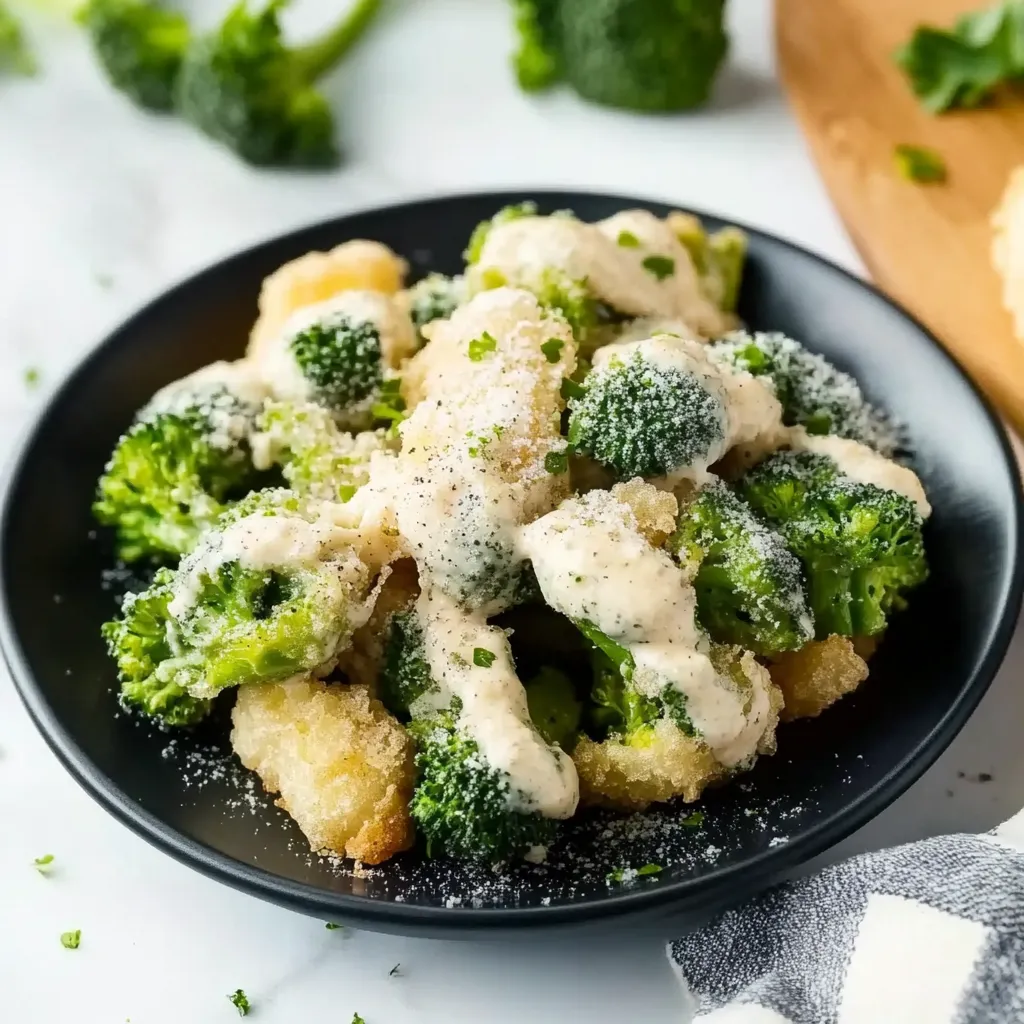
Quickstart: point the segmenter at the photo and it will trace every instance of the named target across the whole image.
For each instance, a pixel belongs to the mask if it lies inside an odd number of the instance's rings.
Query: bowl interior
[[[864,686],[819,719],[781,727],[778,755],[761,759],[752,773],[701,801],[702,823],[687,818],[693,808],[663,807],[627,820],[592,816],[573,825],[544,867],[524,866],[501,873],[409,854],[363,874],[311,855],[299,831],[230,755],[223,713],[194,736],[163,734],[116,710],[114,673],[98,633],[125,581],[112,578],[110,538],[95,532],[89,509],[95,484],[114,442],[156,388],[214,359],[238,357],[243,351],[262,278],[288,259],[356,237],[380,239],[408,258],[415,274],[459,271],[462,249],[475,223],[520,195],[483,195],[422,202],[342,218],[259,246],[206,271],[162,296],[119,329],[79,368],[45,411],[11,477],[0,547],[5,649],[29,709],[65,763],[96,797],[146,837],[209,873],[261,895],[308,911],[389,928],[560,921],[642,909],[683,896],[695,904],[725,899],[836,841],[890,802],[940,753],[978,701],[1004,652],[1020,596],[1018,482],[1005,437],[960,371],[917,325],[870,289],[811,255],[754,231],[741,305],[742,317],[756,329],[786,331],[855,375],[874,402],[896,413],[906,424],[915,463],[936,510],[926,532],[933,574],[889,632]],[[536,196],[543,210],[570,207],[588,221],[637,204],[663,215],[668,208],[615,197],[549,193]],[[625,886],[605,880],[610,870],[652,863],[665,870]]]

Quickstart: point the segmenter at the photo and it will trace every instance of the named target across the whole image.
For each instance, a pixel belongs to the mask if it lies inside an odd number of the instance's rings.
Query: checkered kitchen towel
[[[1024,1024],[1024,816],[1024,811],[989,834],[939,837],[857,857],[808,878],[778,886],[736,910],[729,911],[701,929],[669,944],[668,956],[696,1003],[699,1024]]]

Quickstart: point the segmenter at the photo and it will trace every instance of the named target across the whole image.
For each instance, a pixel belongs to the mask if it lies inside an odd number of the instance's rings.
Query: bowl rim
[[[999,445],[1014,496],[1009,534],[1011,568],[998,599],[1000,610],[990,628],[981,660],[961,686],[959,696],[935,727],[889,772],[857,798],[787,842],[696,878],[683,878],[574,903],[519,907],[450,907],[378,900],[372,897],[347,894],[288,879],[236,859],[188,837],[136,803],[93,763],[64,727],[39,688],[16,635],[8,597],[6,551],[15,486],[27,469],[28,457],[52,411],[93,363],[152,309],[188,291],[195,282],[261,250],[334,225],[343,236],[346,224],[357,216],[396,213],[469,201],[493,201],[496,207],[530,198],[572,202],[572,197],[603,200],[629,207],[674,206],[710,220],[725,221],[721,215],[660,199],[585,190],[527,187],[512,189],[453,192],[361,207],[269,237],[216,260],[154,295],[111,330],[75,363],[38,409],[13,450],[3,477],[0,513],[0,647],[19,696],[43,739],[77,783],[116,819],[158,849],[207,876],[268,901],[318,917],[335,917],[397,931],[427,929],[453,937],[457,931],[515,930],[590,922],[652,910],[683,909],[687,898],[697,907],[723,891],[751,891],[841,841],[882,811],[923,775],[960,731],[988,689],[1003,660],[1013,634],[1024,594],[1024,565],[1020,557],[1024,533],[1024,503],[1020,469],[1004,424],[975,383],[923,324],[868,281],[815,252],[772,233],[727,219],[750,235],[781,246],[845,279],[855,289],[867,291],[916,329],[960,377],[977,400]]]

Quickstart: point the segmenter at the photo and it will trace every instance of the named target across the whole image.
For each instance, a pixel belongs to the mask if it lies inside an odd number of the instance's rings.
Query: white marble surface
[[[258,173],[243,167],[182,126],[134,112],[100,80],[73,27],[32,21],[47,73],[31,83],[0,81],[0,410],[5,454],[45,392],[106,330],[169,283],[238,247],[298,224],[394,198],[495,186],[560,185],[631,192],[703,207],[778,232],[855,269],[858,263],[830,208],[773,79],[768,0],[731,0],[736,47],[713,110],[692,118],[639,118],[585,107],[568,94],[528,100],[513,89],[505,64],[509,33],[504,0],[391,0],[391,14],[328,88],[336,100],[350,162],[328,175]],[[253,1001],[255,1022],[279,1024],[326,1018],[346,1024],[357,1010],[369,1024],[467,1021],[552,1023],[584,1015],[590,1021],[681,1021],[685,1006],[652,932],[599,940],[583,936],[525,943],[456,944],[325,930],[322,923],[265,905],[200,877],[149,847],[107,816],[64,773],[38,737],[5,678],[0,678],[0,1021],[91,1024],[215,1024],[236,1019],[225,995],[241,985]],[[989,827],[1024,804],[1024,756],[1019,755],[1024,640],[1018,635],[1007,664],[977,713],[940,762],[896,804],[831,855],[939,832]],[[336,4],[301,0],[293,25],[311,25]],[[83,944],[73,953],[60,947],[59,933],[81,927]],[[54,871],[44,879],[30,865],[42,853],[55,854]],[[29,392],[22,377],[29,366],[42,370],[42,387]]]

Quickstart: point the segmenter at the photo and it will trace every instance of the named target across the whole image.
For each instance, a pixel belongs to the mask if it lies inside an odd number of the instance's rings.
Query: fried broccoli
[[[520,86],[531,92],[564,80],[583,98],[609,106],[648,112],[678,111],[700,106],[707,101],[715,76],[729,48],[724,22],[725,0],[556,0],[515,0],[515,15],[520,45],[512,60]]]
[[[508,776],[487,764],[477,742],[460,728],[461,705],[456,698],[451,709],[412,722],[410,728],[418,744],[416,759],[418,779],[409,810],[426,842],[428,856],[443,854],[454,857],[496,862],[526,854],[532,847],[546,847],[555,837],[558,822],[534,812],[517,809]]]
[[[387,441],[382,431],[367,431],[354,435],[340,430],[329,411],[313,403],[268,402],[257,421],[252,443],[261,460],[261,465],[279,465],[287,485],[299,495],[330,501],[347,502],[369,478],[369,463],[372,453],[386,448]]]
[[[899,431],[888,416],[869,403],[854,378],[839,370],[821,356],[809,351],[796,341],[780,333],[755,333],[735,332],[709,346],[709,354],[716,362],[769,379],[782,406],[784,423],[789,426],[802,425],[810,434],[823,435],[830,434],[859,441],[887,456],[899,445]]]
[[[75,15],[89,35],[98,60],[112,84],[139,106],[158,111],[169,111],[173,108],[175,85],[191,35],[185,15],[142,0],[89,0]]]
[[[237,394],[228,381],[196,376],[164,390],[139,415],[137,421],[119,441],[100,479],[93,511],[99,523],[116,528],[119,558],[128,563],[145,558],[158,560],[187,553],[228,506],[264,480],[254,466],[248,440],[259,408],[252,395]]]
[[[905,607],[905,593],[925,580],[928,573],[922,536],[922,516],[912,500],[896,492],[848,478],[829,457],[811,452],[779,452],[747,473],[739,483],[740,493],[756,512],[768,519],[804,565],[817,635],[872,636],[885,630],[890,613]]]
[[[121,675],[123,702],[170,724],[183,724],[200,716],[204,702],[226,687],[287,678],[302,672],[330,669],[341,646],[363,619],[370,572],[327,523],[319,520],[289,491],[256,493],[225,514],[217,529],[204,534],[198,547],[174,570],[160,569],[149,589],[125,599],[119,618],[105,624],[102,632]],[[286,552],[288,563],[276,564],[274,550]],[[301,561],[294,557],[296,549],[304,552]]]
[[[539,672],[525,683],[525,687],[529,712],[531,719],[546,742],[571,752],[579,732],[582,714],[582,703],[578,700],[572,680],[563,672],[550,666],[543,666]]]
[[[438,689],[432,678],[423,647],[423,631],[415,609],[411,608],[393,615],[387,629],[383,663],[378,681],[380,699],[388,710],[403,720],[407,720],[413,703],[427,693]]]
[[[314,43],[289,50],[283,43],[278,17],[287,0],[270,0],[260,12],[253,11],[241,0],[214,32],[196,38],[188,45],[177,81],[175,104],[180,114],[206,134],[254,165],[329,166],[337,163],[339,155],[334,136],[334,120],[328,104],[314,84],[340,61],[372,21],[381,0],[358,0],[334,27]]]
[[[807,605],[801,563],[789,550],[780,536],[757,518],[746,504],[723,484],[714,481],[701,489],[696,498],[681,510],[676,532],[668,543],[683,564],[695,567],[694,585],[697,595],[699,621],[715,641],[739,646],[764,656],[800,648],[814,637],[814,624]]]
[[[582,392],[569,399],[568,441],[576,452],[590,456],[612,469],[623,479],[660,476],[701,463],[706,465],[715,459],[726,438],[727,418],[722,398],[709,390],[701,377],[682,366],[653,361],[641,346],[622,357],[617,354],[595,367],[582,384]]]
[[[4,4],[0,2],[0,72],[8,71],[25,76],[32,76],[37,70],[37,64],[26,40],[20,24],[8,10]]]
[[[437,320],[447,319],[464,300],[466,291],[464,279],[458,276],[452,277],[434,273],[427,276],[411,287],[408,294],[410,316],[417,330],[421,345],[425,340],[421,331],[424,326]]]
[[[702,289],[707,297],[724,313],[735,313],[738,304],[748,248],[747,233],[736,227],[726,227],[712,233],[706,230],[698,217],[676,211],[667,218],[667,222],[681,243],[686,247],[699,277]]]

